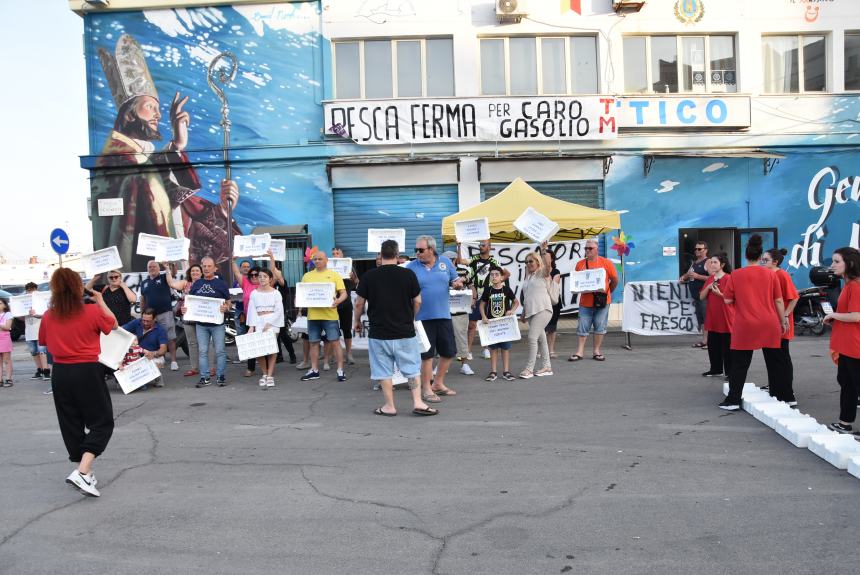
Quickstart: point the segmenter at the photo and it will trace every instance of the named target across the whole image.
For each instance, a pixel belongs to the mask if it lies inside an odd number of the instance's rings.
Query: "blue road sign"
[[[69,248],[69,236],[63,229],[57,228],[50,233],[50,240],[51,248],[59,255],[63,255],[67,253]]]

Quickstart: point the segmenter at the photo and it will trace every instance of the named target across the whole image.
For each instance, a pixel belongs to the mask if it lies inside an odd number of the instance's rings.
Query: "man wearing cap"
[[[96,163],[96,175],[92,181],[92,201],[93,241],[95,250],[117,245],[121,259],[135,271],[146,269],[148,256],[137,254],[138,234],[142,232],[160,236],[189,238],[191,244],[189,257],[191,261],[199,261],[206,256],[214,257],[225,275],[229,273],[230,251],[227,226],[230,202],[235,208],[239,195],[238,185],[232,180],[222,180],[220,187],[220,204],[214,204],[195,195],[202,187],[185,151],[188,141],[189,112],[182,110],[189,98],[175,94],[170,105],[170,121],[173,137],[165,148],[157,152],[154,143],[163,139],[158,127],[161,116],[159,98],[139,42],[125,33],[118,39],[114,55],[100,47],[99,57],[118,111],[114,126]],[[98,217],[98,199],[122,198],[124,206],[123,216]],[[242,233],[233,222],[234,234]]]

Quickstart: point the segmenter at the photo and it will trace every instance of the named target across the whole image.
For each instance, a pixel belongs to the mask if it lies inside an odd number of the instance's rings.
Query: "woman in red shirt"
[[[725,303],[732,305],[735,313],[731,331],[731,370],[729,376],[729,394],[718,408],[730,411],[740,410],[742,392],[754,350],[761,349],[765,357],[771,356],[768,365],[769,371],[783,362],[783,355],[779,345],[782,335],[788,328],[780,288],[775,274],[758,265],[763,252],[761,235],[755,234],[750,237],[745,250],[747,266],[732,273],[731,280],[723,291],[720,287],[718,292],[724,295]]]
[[[100,333],[109,334],[117,325],[115,316],[105,303],[101,292],[87,292],[97,305],[85,305],[83,301],[84,289],[80,276],[69,268],[59,268],[50,279],[51,307],[43,316],[39,331],[39,344],[47,347],[55,360],[52,381],[53,396],[60,429],[70,460],[80,464],[65,480],[87,495],[98,497],[100,493],[96,488],[97,481],[91,469],[94,459],[103,452],[112,434],[114,425],[111,400],[104,378],[102,365],[97,362],[100,351]]]
[[[834,272],[843,278],[845,285],[839,298],[836,312],[825,315],[824,322],[832,326],[830,345],[831,353],[836,359],[838,367],[837,380],[841,388],[839,421],[828,425],[829,429],[844,433],[853,433],[852,425],[856,417],[858,392],[860,392],[860,251],[850,247],[836,249],[832,258]]]
[[[706,266],[709,276],[699,295],[700,299],[707,302],[707,313],[705,317],[704,331],[708,334],[707,347],[710,363],[710,369],[701,374],[706,377],[729,375],[731,363],[730,357],[731,329],[734,316],[734,311],[732,307],[727,305],[719,292],[720,288],[725,288],[731,280],[731,267],[726,254],[716,254],[707,259]]]
[[[775,365],[768,364],[768,390],[770,395],[781,401],[785,401],[791,406],[796,406],[797,402],[793,390],[793,365],[789,350],[789,342],[794,336],[793,311],[798,301],[798,293],[789,274],[780,267],[788,250],[784,249],[773,249],[766,251],[762,257],[761,262],[765,268],[775,273],[780,286],[785,309],[784,313],[788,323],[788,328],[782,336],[780,349],[783,355],[782,359]],[[771,360],[772,356],[765,354],[765,363]]]

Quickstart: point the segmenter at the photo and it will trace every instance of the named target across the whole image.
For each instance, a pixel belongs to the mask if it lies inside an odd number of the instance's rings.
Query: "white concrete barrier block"
[[[763,409],[769,406],[777,405],[778,403],[775,398],[767,395],[756,396],[751,399],[746,399],[742,400],[742,408],[749,413],[758,419]]]
[[[847,471],[852,475],[860,479],[860,456],[855,456],[850,458],[847,465]]]
[[[798,414],[794,417],[787,416],[778,419],[774,428],[776,432],[797,447],[804,448],[808,448],[810,438],[813,434],[817,434],[827,432],[827,428],[823,425],[819,424],[814,418]]]
[[[828,434],[823,433],[817,434],[813,434],[810,438],[808,446],[809,450],[839,469],[846,469],[848,464],[849,459],[860,455],[860,442],[856,441],[852,435],[846,435],[835,432],[831,432]]]
[[[769,427],[774,428],[776,424],[776,420],[780,417],[790,416],[794,411],[785,402],[772,402],[774,403],[765,404],[758,410],[754,417]]]
[[[742,398],[751,392],[753,393],[762,391],[754,383],[748,382],[746,382],[742,391]],[[729,392],[729,382],[723,382],[723,393],[727,396]]]

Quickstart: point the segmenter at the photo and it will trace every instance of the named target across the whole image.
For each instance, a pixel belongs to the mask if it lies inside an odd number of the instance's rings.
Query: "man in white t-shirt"
[[[38,334],[41,322],[41,315],[36,315],[34,310],[30,308],[28,316],[24,316],[25,330],[25,338],[28,349],[34,361],[36,368],[36,373],[29,379],[50,381],[51,374],[47,359],[47,348],[38,344]],[[32,293],[37,291],[37,284],[30,282],[25,285],[25,293]]]

